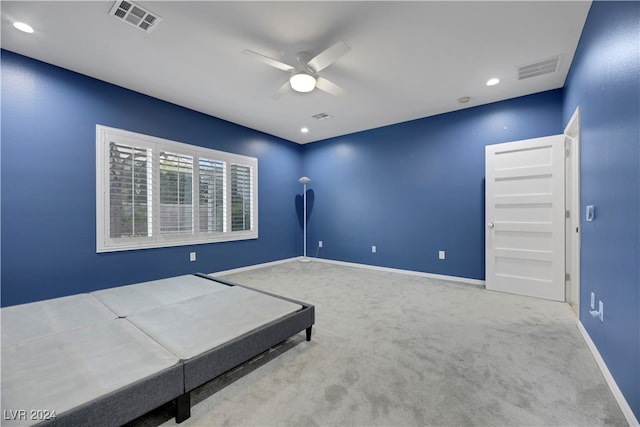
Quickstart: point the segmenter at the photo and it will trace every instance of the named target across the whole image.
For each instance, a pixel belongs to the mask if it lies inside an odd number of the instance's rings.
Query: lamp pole
[[[307,219],[307,184],[312,181],[309,177],[304,176],[299,179],[299,182],[303,184],[303,233],[304,237],[303,244],[303,258],[299,260],[302,262],[308,262],[311,260],[307,256],[307,229],[306,225]]]

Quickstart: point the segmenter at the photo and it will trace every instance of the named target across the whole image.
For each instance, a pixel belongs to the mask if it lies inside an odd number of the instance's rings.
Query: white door
[[[564,135],[545,137],[487,146],[485,151],[486,175],[486,198],[485,202],[486,224],[486,289],[561,301],[565,301],[565,183],[564,176],[565,160]]]

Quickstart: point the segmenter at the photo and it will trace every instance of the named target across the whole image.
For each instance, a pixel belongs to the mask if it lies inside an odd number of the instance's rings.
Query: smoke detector
[[[129,1],[123,0],[117,0],[114,4],[109,14],[130,24],[145,32],[149,32],[155,28],[161,19],[160,17],[139,5]]]

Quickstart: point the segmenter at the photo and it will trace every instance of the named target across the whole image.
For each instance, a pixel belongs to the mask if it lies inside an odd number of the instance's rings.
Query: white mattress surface
[[[298,311],[303,306],[237,286],[232,286],[223,291],[204,295],[174,304],[158,307],[131,315],[127,319],[180,358],[186,360],[293,312]]]
[[[123,317],[163,305],[171,304],[229,288],[229,286],[207,279],[192,275],[174,277],[113,288],[92,292],[95,297],[119,316]]]
[[[2,409],[5,414],[24,409],[28,415],[31,410],[54,410],[58,415],[67,410],[154,374],[177,364],[178,359],[124,319],[114,319],[55,335],[2,347]],[[10,421],[4,420],[2,425],[9,425]],[[26,422],[15,420],[20,425]]]
[[[25,341],[50,335],[107,320],[117,318],[114,314],[90,294],[79,294],[66,297],[1,308],[2,347],[14,344],[21,341]]]

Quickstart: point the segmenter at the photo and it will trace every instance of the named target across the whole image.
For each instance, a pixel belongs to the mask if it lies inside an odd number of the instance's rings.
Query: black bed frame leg
[[[190,393],[188,392],[183,394],[176,398],[175,403],[176,401],[176,413],[175,417],[176,423],[180,423],[184,421],[189,418],[191,414],[190,411]]]
[[[311,326],[307,328],[306,329],[306,341],[310,341],[311,340],[312,326]]]

